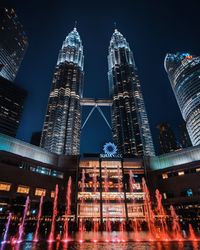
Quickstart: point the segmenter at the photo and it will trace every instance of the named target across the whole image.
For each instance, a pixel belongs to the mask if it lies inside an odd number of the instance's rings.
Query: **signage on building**
[[[103,147],[104,154],[100,154],[100,157],[103,158],[122,158],[122,155],[118,153],[118,151],[117,147],[114,143],[108,142],[109,143],[105,143],[105,145]]]

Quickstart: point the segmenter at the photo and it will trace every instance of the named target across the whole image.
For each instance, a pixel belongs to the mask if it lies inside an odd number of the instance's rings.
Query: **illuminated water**
[[[4,234],[0,236],[2,241],[0,245],[0,250],[130,250],[134,249],[145,250],[151,249],[166,250],[182,249],[193,250],[200,250],[200,237],[199,232],[195,232],[191,224],[190,223],[187,231],[182,231],[178,216],[172,206],[170,207],[171,215],[170,217],[172,226],[170,231],[167,224],[167,215],[162,204],[162,197],[158,189],[156,192],[157,207],[153,210],[148,189],[145,180],[142,180],[143,190],[145,194],[144,201],[144,209],[146,209],[145,220],[148,225],[148,230],[142,231],[136,218],[132,222],[132,231],[126,230],[124,224],[125,220],[120,222],[119,227],[120,231],[112,231],[110,220],[106,213],[104,224],[104,231],[98,231],[98,221],[93,224],[93,230],[88,232],[84,224],[84,220],[80,220],[79,227],[79,232],[72,234],[72,230],[69,230],[68,224],[69,222],[67,218],[71,215],[71,178],[69,178],[66,196],[66,206],[64,226],[64,231],[56,229],[58,189],[58,185],[56,185],[50,233],[45,230],[43,237],[40,236],[40,220],[42,212],[42,205],[43,199],[40,200],[39,210],[35,232],[31,233],[27,233],[25,220],[27,215],[29,204],[29,196],[27,198],[23,215],[19,225],[17,234],[12,234],[12,230],[9,230],[9,226],[11,221],[11,213],[8,217],[5,226]],[[104,191],[108,193],[108,177],[107,170],[105,168]],[[85,173],[83,170],[82,175],[82,193],[85,189]],[[121,181],[119,177],[118,182],[118,190],[120,194]],[[94,186],[94,194],[96,191],[96,183]],[[95,175],[94,178],[94,182],[97,182]],[[120,204],[124,201],[120,199]],[[117,176],[121,176],[119,172]],[[82,203],[84,203],[84,199],[82,199]],[[107,204],[110,200],[106,200]],[[122,216],[124,219],[125,215]]]
[[[179,243],[175,242],[170,243],[162,242],[154,242],[156,243],[148,242],[138,242],[116,243],[107,243],[103,242],[95,243],[88,242],[80,244],[81,243],[76,242],[62,243],[58,242],[50,245],[43,242],[33,243],[29,242],[25,242],[20,244],[20,246],[17,246],[13,247],[8,245],[3,248],[3,249],[8,250],[176,250],[174,249],[180,250],[184,249],[188,250],[192,249],[196,250],[200,249],[200,244],[198,243],[194,244],[190,242]]]
[[[56,241],[52,243],[47,243],[44,239],[37,242],[32,242],[33,234],[28,234],[25,241],[19,244],[12,244],[14,245],[7,244],[1,245],[0,250],[176,250],[180,250],[184,249],[189,250],[200,250],[200,241],[184,241],[178,242],[174,241],[170,242],[160,241],[156,241],[152,242],[146,241],[135,242],[131,241],[132,234],[125,234],[124,239],[120,239],[119,235],[122,235],[115,232],[110,234],[109,242],[105,242],[105,238],[107,238],[105,233],[99,235],[97,243],[92,241],[92,233],[84,233],[84,242],[81,243],[79,240],[79,236],[78,234],[72,238],[67,242]],[[126,240],[123,243],[122,240]]]

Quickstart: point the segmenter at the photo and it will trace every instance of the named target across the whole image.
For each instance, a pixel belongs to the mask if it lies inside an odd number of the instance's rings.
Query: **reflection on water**
[[[109,242],[105,242],[108,237],[105,233],[95,234],[95,238],[97,242],[94,242],[94,234],[88,233],[82,235],[84,242],[80,244],[80,235],[76,234],[73,238],[71,236],[71,241],[66,242],[62,242],[58,241],[53,243],[47,243],[44,239],[36,243],[32,242],[33,234],[26,234],[26,240],[20,244],[12,244],[14,245],[7,244],[3,245],[2,243],[0,250],[176,250],[180,250],[184,249],[189,250],[200,250],[200,241],[196,241],[190,242],[191,241],[171,242],[160,241],[154,242],[145,241],[135,242],[130,242],[132,241],[126,242],[117,242],[121,234],[114,232],[109,234]],[[124,234],[121,239],[125,239],[127,241],[132,240],[133,234]]]
[[[6,250],[175,250],[175,249],[179,250],[185,249],[189,250],[192,249],[196,250],[200,249],[200,244],[197,242],[192,243],[192,242],[177,243],[177,242],[138,242],[116,243],[106,243],[101,242],[97,243],[86,242],[81,244],[76,242],[72,242],[64,243],[59,242],[50,244],[46,244],[45,242],[32,243],[28,242],[25,242],[17,246],[13,246],[5,245],[3,249]]]

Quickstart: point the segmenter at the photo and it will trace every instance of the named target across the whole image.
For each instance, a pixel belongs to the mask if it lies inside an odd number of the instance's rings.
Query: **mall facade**
[[[23,207],[25,199],[29,195],[32,207],[37,209],[41,195],[44,195],[44,201],[48,204],[52,204],[54,199],[54,191],[57,183],[59,188],[58,206],[60,210],[59,214],[64,216],[66,201],[66,187],[70,176],[72,177],[71,198],[72,202],[71,209],[71,217],[77,222],[90,220],[102,223],[107,220],[114,221],[128,221],[133,219],[144,220],[146,215],[145,202],[145,194],[143,190],[142,180],[145,179],[150,192],[152,205],[154,208],[156,205],[155,198],[155,190],[158,188],[163,197],[162,200],[167,211],[170,205],[174,205],[178,214],[186,221],[194,223],[199,227],[200,219],[200,187],[199,183],[200,173],[200,147],[197,146],[158,156],[142,158],[124,158],[117,154],[113,155],[107,152],[103,154],[93,155],[89,154],[81,156],[74,156],[58,155],[8,136],[0,134],[0,212],[2,216],[7,211],[20,204]]]
[[[134,218],[143,219],[145,215],[144,210],[144,194],[141,183],[144,176],[144,169],[142,160],[140,159],[104,158],[91,156],[81,158],[79,163],[78,186],[77,213],[78,220],[96,220],[102,223],[107,220],[114,221],[127,221]]]

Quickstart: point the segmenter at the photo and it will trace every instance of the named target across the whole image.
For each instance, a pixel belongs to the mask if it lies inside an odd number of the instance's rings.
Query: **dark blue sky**
[[[65,0],[51,1],[23,1],[25,0],[15,1],[7,0],[6,4],[15,9],[20,21],[23,25],[29,41],[29,46],[16,80],[17,84],[25,88],[28,92],[28,97],[25,104],[22,120],[17,137],[28,142],[33,132],[38,131],[42,129],[53,74],[59,50],[65,37],[73,28],[75,19],[78,23],[77,27],[84,46],[85,66],[84,97],[108,98],[107,61],[108,48],[113,29],[113,23],[117,21],[117,28],[126,38],[133,52],[138,69],[154,142],[156,149],[158,142],[156,125],[162,121],[168,121],[177,133],[177,126],[183,121],[163,66],[164,56],[168,52],[186,51],[200,56],[199,13],[200,5],[199,1],[159,0],[129,0],[118,1],[106,0],[99,1],[83,0],[69,1]],[[111,140],[111,132],[96,110],[82,132],[81,143],[81,152],[99,152],[104,142]],[[89,109],[84,109],[83,118],[88,113]],[[107,109],[107,117],[109,113]]]

